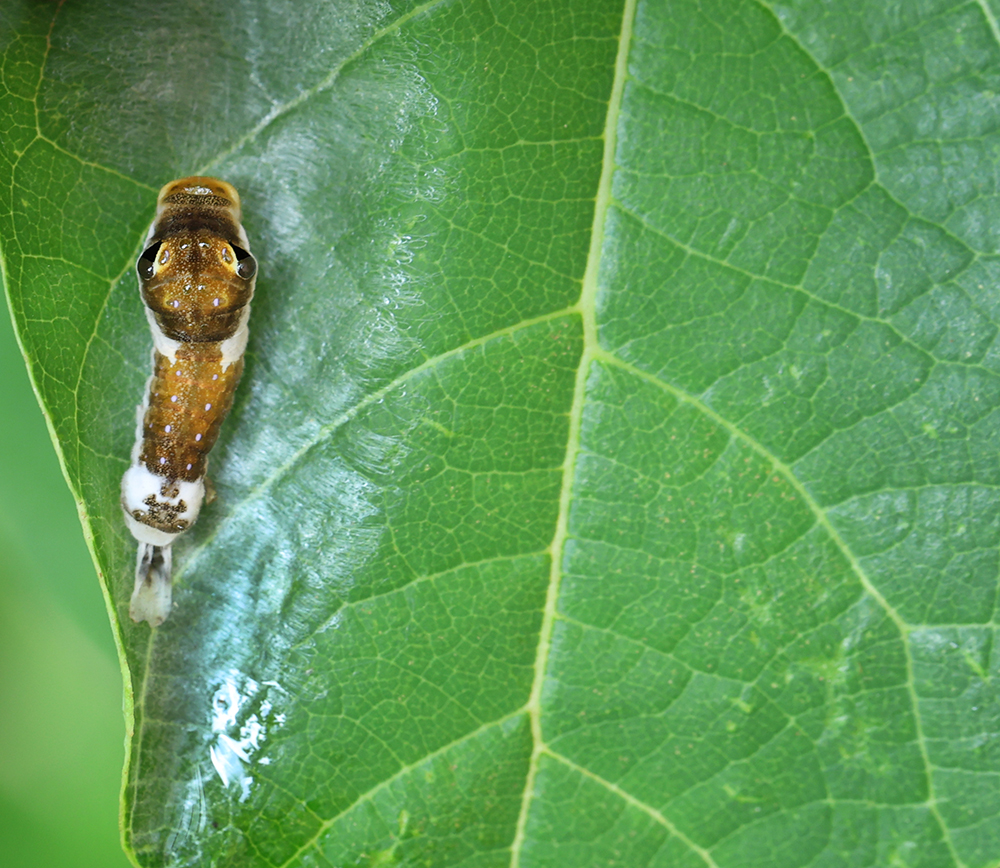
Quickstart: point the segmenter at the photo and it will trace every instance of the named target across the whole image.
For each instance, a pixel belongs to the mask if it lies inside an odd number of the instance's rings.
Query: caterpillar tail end
[[[172,546],[159,546],[147,543],[140,543],[138,549],[134,589],[130,603],[130,616],[134,622],[148,621],[152,627],[159,627],[170,614],[172,603],[171,573],[172,569]]]

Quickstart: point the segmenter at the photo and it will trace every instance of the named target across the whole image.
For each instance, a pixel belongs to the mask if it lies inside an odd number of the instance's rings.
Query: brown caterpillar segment
[[[242,226],[239,194],[228,183],[209,177],[190,177],[166,184],[159,193],[155,218],[136,266],[154,344],[154,369],[143,405],[139,409],[139,426],[131,465],[122,480],[122,505],[128,527],[140,544],[130,613],[135,621],[148,620],[155,626],[168,615],[170,603],[170,544],[196,521],[204,498],[207,455],[217,440],[223,420],[229,412],[242,371],[250,303],[255,287],[256,265]]]
[[[240,226],[241,210],[240,198],[234,187],[223,181],[210,177],[194,176],[169,183],[162,188],[158,196],[156,218],[147,245],[158,236],[168,236],[187,229],[207,229],[228,242],[246,247],[246,239]]]
[[[204,477],[208,455],[218,438],[222,423],[232,406],[235,390],[243,370],[242,358],[224,369],[217,343],[212,345],[212,354],[200,352],[204,344],[182,345],[174,361],[158,352],[154,352],[154,371],[148,394],[139,459],[150,472],[169,479],[195,481]]]
[[[152,312],[159,327],[170,339],[188,342],[216,342],[232,336],[239,326],[242,310],[250,301],[253,287],[249,281],[236,272],[240,265],[239,255],[246,250],[203,229],[183,229],[151,245],[139,262],[153,274],[140,285],[143,301]]]

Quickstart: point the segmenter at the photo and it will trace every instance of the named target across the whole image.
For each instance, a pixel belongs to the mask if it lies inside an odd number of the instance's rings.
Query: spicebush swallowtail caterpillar
[[[197,520],[205,496],[207,459],[231,405],[243,368],[243,356],[248,337],[247,325],[257,269],[242,225],[240,197],[230,184],[210,177],[189,177],[166,184],[159,193],[156,214],[135,268],[153,339],[153,368],[138,415],[137,435],[129,467],[122,480],[121,500],[127,526],[139,544],[130,614],[133,620],[159,626],[171,610],[171,544]]]

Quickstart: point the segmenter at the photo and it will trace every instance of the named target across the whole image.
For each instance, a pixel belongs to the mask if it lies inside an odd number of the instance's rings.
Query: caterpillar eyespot
[[[242,226],[240,198],[230,184],[210,177],[192,177],[170,182],[159,192],[156,215],[135,268],[153,339],[153,370],[138,412],[136,443],[120,491],[125,522],[138,543],[135,583],[130,605],[131,619],[159,626],[171,612],[172,543],[196,521],[205,498],[207,459],[231,406],[242,371],[257,265]]]
[[[155,262],[157,254],[162,246],[162,242],[157,242],[145,250],[140,256],[136,264],[136,269],[140,280],[152,278],[155,270]]]
[[[245,279],[249,279],[255,276],[257,268],[256,259],[246,250],[234,246],[233,251],[236,257],[237,262],[236,271],[239,276]]]

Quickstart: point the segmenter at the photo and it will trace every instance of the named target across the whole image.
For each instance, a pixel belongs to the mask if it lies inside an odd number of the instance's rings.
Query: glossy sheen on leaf
[[[997,23],[987,5],[945,3],[608,2],[209,4],[172,0],[159,4],[8,3],[0,14],[0,238],[6,287],[26,356],[84,517],[127,669],[128,762],[123,807],[125,844],[140,866],[736,866],[996,865],[1000,857],[1000,671],[996,635],[1000,486],[1000,233]],[[260,271],[244,381],[209,468],[219,494],[177,553],[176,611],[156,632],[127,619],[132,549],[117,502],[148,367],[149,343],[132,270],[161,183],[196,172],[221,176],[239,188]]]

